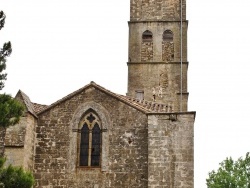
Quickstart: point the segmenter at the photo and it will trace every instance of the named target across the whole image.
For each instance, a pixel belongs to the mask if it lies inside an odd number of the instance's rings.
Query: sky
[[[14,49],[7,62],[8,79],[5,88],[1,91],[15,96],[19,89],[26,93],[32,101],[42,104],[50,104],[93,81],[111,91],[125,95],[127,88],[128,25],[129,17],[129,0],[90,1],[74,0],[24,0],[20,1],[0,0],[1,8],[7,16],[5,26],[0,32],[0,45],[10,40]],[[189,64],[188,75],[189,111],[196,111],[194,145],[195,167],[195,188],[206,188],[205,180],[208,176],[208,172],[219,167],[219,163],[231,155],[235,159],[245,155],[250,149],[250,125],[249,121],[250,113],[250,72],[250,20],[250,0],[187,0],[187,17],[189,21],[188,32],[188,58]]]

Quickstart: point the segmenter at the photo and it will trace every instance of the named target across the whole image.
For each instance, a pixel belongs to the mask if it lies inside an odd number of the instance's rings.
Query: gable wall
[[[147,187],[147,116],[141,112],[94,88],[89,88],[79,94],[56,106],[40,115],[36,131],[36,138],[35,161],[34,169],[36,181],[36,187],[62,187],[96,187]],[[93,102],[103,107],[108,114],[110,124],[106,127],[108,136],[106,138],[108,142],[107,156],[108,164],[107,168],[103,169],[99,168],[95,169],[78,168],[77,161],[73,157],[77,158],[77,152],[70,147],[76,147],[76,141],[72,141],[78,133],[72,133],[72,119],[75,115],[75,111],[82,105],[89,102]]]

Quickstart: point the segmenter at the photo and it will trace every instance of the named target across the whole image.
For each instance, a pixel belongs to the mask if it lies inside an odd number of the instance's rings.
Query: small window
[[[144,100],[144,91],[142,90],[138,90],[134,91],[136,92],[136,98],[135,96],[136,99],[142,101],[140,100]]]
[[[81,134],[80,145],[80,156],[79,165],[85,167],[83,166],[90,167],[98,167],[100,166],[101,146],[101,133],[100,122],[98,117],[95,113],[91,111],[85,116],[83,121],[82,122]]]
[[[171,30],[166,30],[165,32],[164,30],[163,37],[163,41],[170,42],[174,41],[173,40],[173,34]]]
[[[145,42],[152,42],[153,35],[151,31],[147,30],[143,32],[142,37],[142,41]]]

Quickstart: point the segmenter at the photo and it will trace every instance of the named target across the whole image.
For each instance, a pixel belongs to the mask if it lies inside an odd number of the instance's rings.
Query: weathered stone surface
[[[36,118],[32,114],[27,111],[26,110],[25,115],[26,116],[21,117],[19,123],[13,126],[11,126],[6,129],[5,142],[5,155],[7,160],[5,164],[6,165],[11,164],[15,166],[22,166],[25,168],[24,169],[32,171],[33,169],[34,148],[35,136],[35,132]],[[24,102],[19,95],[17,95],[17,99],[22,102],[24,103]]]
[[[81,93],[45,112],[39,115],[36,132],[37,136],[35,154],[35,173],[37,178],[37,187],[43,187],[48,185],[68,187],[71,183],[73,187],[85,187],[81,185],[90,185],[86,187],[100,186],[101,187],[143,187],[147,186],[147,116],[141,112],[132,108],[116,99],[109,96],[94,88],[89,88],[88,90]],[[105,127],[108,131],[104,132],[106,141],[106,148],[102,148],[108,152],[107,166],[102,169],[88,169],[79,167],[77,160],[79,154],[77,150],[77,138],[80,136],[79,133],[72,132],[72,119],[77,118],[78,108],[82,109],[80,117],[89,109],[85,106],[89,106],[100,115],[103,107],[108,114],[109,124]],[[51,173],[55,176],[50,177]]]
[[[182,25],[181,22],[181,5],[179,0],[131,0],[130,11],[129,34],[129,48],[128,77],[128,88],[127,95],[135,98],[137,93],[136,91],[140,91],[144,93],[144,100],[152,100],[159,103],[169,104],[173,105],[173,111],[187,111],[187,105],[188,96],[187,87],[187,26],[188,28],[186,17],[186,1],[182,0]],[[149,43],[143,41],[143,33],[146,31],[150,31],[152,35],[152,41]],[[166,31],[171,34],[171,41],[164,38]]]
[[[18,125],[7,129],[5,154],[8,159],[7,163],[11,163],[16,166],[22,165],[27,169],[32,170],[36,180],[35,188],[121,188],[193,188],[194,162],[193,152],[194,148],[193,140],[195,112],[187,112],[188,95],[187,90],[187,23],[185,19],[185,0],[183,6],[182,61],[182,81],[181,76],[180,2],[179,0],[131,0],[131,19],[129,23],[129,51],[128,74],[128,96],[119,95],[111,92],[93,82],[48,106],[32,103],[27,95],[19,91],[16,98],[24,103],[27,112]],[[98,123],[98,150],[92,146],[94,134],[94,120]],[[91,162],[94,151],[100,151],[98,155],[99,164],[94,166]],[[3,151],[4,142],[3,135],[4,131],[0,129],[0,152]],[[135,91],[141,91],[142,98],[134,99]],[[86,156],[87,166],[82,163],[81,153]],[[165,31],[172,34],[169,38],[162,36]],[[180,88],[182,82],[182,101],[180,101]],[[84,125],[87,131],[87,137],[83,129]],[[82,143],[85,138],[90,142]]]
[[[141,60],[142,62],[151,61],[153,60],[153,43],[151,42],[142,42],[141,56]]]
[[[161,115],[149,115],[148,118],[148,187],[159,187],[163,186],[180,188],[187,187],[193,187],[193,149],[194,145],[193,140],[193,134],[194,114],[173,114],[177,119],[171,120],[171,114]]]
[[[146,63],[142,64],[136,63],[131,63],[128,67],[128,83],[129,81],[128,90],[128,96],[134,96],[134,92],[139,89],[144,90],[144,99],[148,101],[154,101],[160,103],[167,104],[171,107],[173,112],[179,111],[180,105],[180,97],[177,93],[179,92],[180,88],[180,64],[164,63]],[[183,92],[186,93],[187,91],[187,71],[188,65],[183,63]],[[188,99],[186,95],[185,95],[182,102],[183,104],[183,111],[187,111],[187,101]]]
[[[26,125],[26,118],[24,117],[22,117],[19,123],[19,124],[12,126],[8,127],[6,131],[5,142],[5,146],[24,146],[25,131]]]
[[[170,62],[174,60],[174,43],[172,42],[162,42],[162,61]]]
[[[180,5],[179,1],[175,0],[131,0],[130,15],[130,19],[133,21],[157,20],[171,21],[172,20],[180,20]],[[183,0],[183,16],[185,19],[186,15],[186,2],[187,1]]]

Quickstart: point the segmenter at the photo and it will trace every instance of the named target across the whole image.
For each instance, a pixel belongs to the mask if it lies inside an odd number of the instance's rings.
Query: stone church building
[[[126,96],[114,93],[93,82],[66,96],[50,105],[41,105],[33,102],[21,89],[16,96],[26,107],[26,112],[19,124],[7,129],[5,140],[5,155],[8,159],[7,163],[22,167],[33,172],[36,180],[35,188],[133,188],[194,188],[194,128],[195,112],[188,112],[187,71],[188,67],[187,54],[187,32],[188,22],[186,18],[186,0],[130,0],[129,38],[128,71],[128,88]]]

